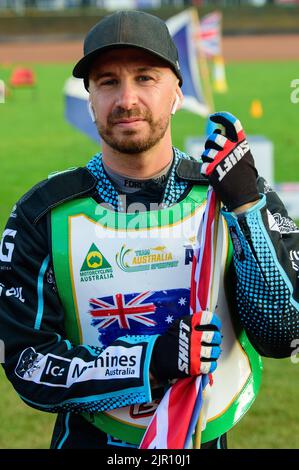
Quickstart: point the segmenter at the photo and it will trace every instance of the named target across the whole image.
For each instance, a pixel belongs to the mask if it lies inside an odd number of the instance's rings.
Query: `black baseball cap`
[[[84,56],[75,66],[73,70],[73,76],[79,78],[83,78],[86,86],[88,82],[88,78],[91,65],[100,52],[114,48],[129,47],[135,47],[146,51],[164,60],[168,64],[179,79],[181,87],[183,82],[178,59],[178,52],[167,27],[165,22],[157,17],[142,11],[130,10],[118,11],[110,15],[105,17],[94,26],[88,33],[84,42]]]

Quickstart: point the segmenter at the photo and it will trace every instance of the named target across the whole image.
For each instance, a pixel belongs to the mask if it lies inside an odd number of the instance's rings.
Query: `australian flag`
[[[90,324],[98,329],[100,345],[105,347],[112,343],[116,338],[126,335],[141,335],[162,334],[169,328],[176,318],[190,314],[190,289],[170,289],[161,291],[149,291],[138,293],[123,294],[119,293],[109,296],[97,298],[91,298],[89,302],[89,313],[92,319]]]

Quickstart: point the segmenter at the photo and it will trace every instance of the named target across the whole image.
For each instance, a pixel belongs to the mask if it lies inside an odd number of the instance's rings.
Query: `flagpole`
[[[210,311],[214,311],[217,302],[218,296],[220,276],[219,278],[220,271],[219,268],[219,257],[222,253],[222,243],[219,243],[218,237],[221,236],[219,232],[219,228],[221,233],[221,227],[219,227],[220,222],[220,202],[216,198],[215,212],[214,216],[213,237],[214,242],[213,245],[213,251],[214,255],[212,261],[212,282],[210,286],[210,291],[207,295],[207,301],[205,305],[201,305],[201,309],[209,309]],[[194,438],[194,442],[193,446],[196,450],[201,448],[202,433],[204,422],[204,415],[207,410],[204,406],[202,406],[195,429]],[[208,390],[208,386],[203,388],[202,399],[203,403],[207,401]],[[212,376],[213,375],[209,374],[209,380],[210,386],[212,386],[213,380]],[[200,279],[197,280],[200,282]]]
[[[202,82],[204,91],[204,95],[209,106],[210,112],[212,114],[215,110],[212,87],[211,83],[209,70],[206,57],[201,47],[200,34],[199,35],[200,27],[200,22],[198,12],[194,6],[190,8],[193,26],[193,30],[196,34],[198,38],[196,47],[197,51],[197,63],[199,71],[199,73],[202,78]],[[193,42],[194,40],[195,34],[193,34]],[[198,52],[199,48],[199,54]]]
[[[214,112],[215,108],[212,89],[207,61],[206,57],[201,50],[199,34],[200,24],[198,12],[195,7],[191,7],[191,14],[193,25],[193,31],[197,33],[198,37],[198,41],[197,48],[199,48],[199,54],[197,51],[197,62],[200,76],[202,77],[203,88],[205,97],[209,106],[210,114]],[[204,407],[202,407],[200,413],[198,421],[195,429],[194,444],[194,449],[201,449],[201,436],[203,420],[203,413]],[[206,387],[203,391],[202,398],[204,402],[206,398]],[[194,32],[193,34],[193,41],[194,39]]]

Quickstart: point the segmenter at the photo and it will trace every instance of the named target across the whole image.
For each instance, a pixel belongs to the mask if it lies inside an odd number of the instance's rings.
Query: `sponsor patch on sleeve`
[[[129,344],[119,341],[118,344],[109,346],[97,357],[91,361],[87,362],[80,358],[67,359],[50,353],[46,355],[37,353],[32,347],[28,348],[22,352],[15,370],[16,375],[22,379],[49,386],[70,388],[75,383],[91,381],[98,381],[109,382],[109,388],[113,391],[113,383],[123,380],[133,379],[129,384],[133,386],[141,385],[142,377],[142,366],[144,359],[144,349],[142,344]]]

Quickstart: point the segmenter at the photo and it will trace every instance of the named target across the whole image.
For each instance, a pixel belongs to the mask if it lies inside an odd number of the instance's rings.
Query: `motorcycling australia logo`
[[[84,259],[80,272],[80,281],[85,282],[109,279],[113,278],[113,270],[110,264],[105,257],[94,243],[90,247]]]

